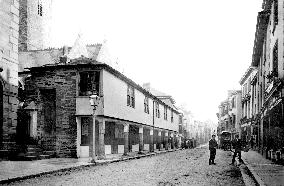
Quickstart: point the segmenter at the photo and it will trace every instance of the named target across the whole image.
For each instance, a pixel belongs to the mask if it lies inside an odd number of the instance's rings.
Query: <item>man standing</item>
[[[210,158],[209,161],[209,165],[214,164],[212,165],[216,165],[214,161],[215,160],[216,150],[218,146],[217,141],[215,139],[216,135],[214,133],[212,136],[212,140],[211,138],[209,142]]]
[[[233,140],[234,155],[233,153],[232,165],[234,165],[235,159],[238,154],[238,157],[240,163],[241,163],[243,162],[241,158],[242,142],[238,135],[236,135],[236,137],[234,141]]]

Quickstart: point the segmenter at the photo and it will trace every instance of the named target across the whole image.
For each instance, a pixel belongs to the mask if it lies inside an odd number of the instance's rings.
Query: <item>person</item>
[[[210,139],[209,144],[210,156],[209,161],[209,165],[214,164],[212,165],[216,165],[215,161],[214,163],[216,152],[216,150],[218,146],[217,141],[215,139],[216,135],[214,133],[212,136],[212,139]]]
[[[238,135],[237,134],[235,140],[234,140],[232,145],[233,145],[234,152],[232,160],[232,163],[230,164],[234,165],[235,159],[238,154],[238,157],[240,163],[241,163],[243,162],[241,158],[242,142]]]
[[[254,138],[252,136],[250,140],[251,149],[255,148],[254,147]]]

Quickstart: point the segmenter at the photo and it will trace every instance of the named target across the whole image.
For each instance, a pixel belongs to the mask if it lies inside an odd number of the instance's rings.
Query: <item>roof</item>
[[[56,64],[60,63],[60,57],[64,56],[65,54],[63,53],[67,52],[68,54],[71,49],[71,47],[64,47],[60,48],[51,48],[43,50],[35,50],[19,52],[19,72],[23,72],[27,68],[38,67],[50,64]],[[86,46],[88,54],[90,59],[96,59],[100,50],[101,46],[101,44],[96,44],[94,45],[88,45]],[[63,51],[66,50],[68,51]]]
[[[69,63],[58,63],[48,64],[40,66],[36,66],[29,68],[29,71],[21,73],[31,73],[57,69],[64,68],[72,68],[85,67],[87,66],[91,68],[105,69],[106,70],[120,79],[128,83],[138,90],[157,101],[158,101],[162,104],[166,104],[163,99],[161,99],[145,89],[118,71],[107,64],[99,62],[93,59],[83,57],[75,59],[72,60],[71,59]],[[172,107],[175,112],[179,114],[178,109],[173,105]]]
[[[248,78],[251,73],[255,70],[256,70],[256,67],[254,67],[250,66],[246,71],[245,73],[242,77],[239,82],[241,86],[242,84],[243,86],[243,84]]]
[[[257,20],[255,36],[253,51],[252,58],[251,66],[258,66],[260,58],[262,53],[263,43],[266,36],[267,27],[269,19],[270,12],[266,11],[262,11],[258,13]]]

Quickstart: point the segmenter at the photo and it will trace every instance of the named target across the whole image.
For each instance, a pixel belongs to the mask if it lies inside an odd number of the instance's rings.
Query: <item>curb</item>
[[[249,171],[253,177],[254,180],[256,181],[257,185],[262,186],[266,186],[266,185],[261,179],[250,165],[244,160],[243,161],[244,163],[247,167]]]
[[[103,165],[117,162],[130,160],[143,158],[146,157],[156,156],[162,154],[164,154],[170,152],[180,151],[182,149],[177,149],[171,150],[173,149],[166,151],[150,152],[152,153],[150,153],[139,155],[134,156],[130,157],[122,157],[118,159],[113,159],[108,161],[92,163],[93,164],[81,165],[75,166],[73,167],[63,168],[55,170],[38,173],[29,175],[12,178],[4,179],[5,180],[0,180],[0,184],[5,184],[14,182],[33,178],[38,177],[45,175],[49,175],[57,173],[63,173],[69,171],[81,169],[90,167]]]

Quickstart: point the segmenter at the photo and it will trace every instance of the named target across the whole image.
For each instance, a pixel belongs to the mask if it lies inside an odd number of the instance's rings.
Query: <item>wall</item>
[[[144,112],[144,101],[145,95],[141,92],[135,88],[135,109],[127,105],[127,83],[116,77],[109,72],[103,69],[103,83],[104,105],[104,115],[115,118],[122,119],[139,123],[149,125],[153,125],[153,99],[149,97],[149,114]],[[160,118],[154,117],[155,127],[163,128],[178,131],[178,116],[175,112],[174,117],[174,123],[171,123],[170,119],[171,115],[169,108],[168,111],[168,119],[169,120],[165,121],[163,116],[164,112],[163,106],[164,105],[160,104]]]
[[[20,0],[20,33],[19,44],[20,42],[19,49],[20,51],[31,50],[44,49],[49,47],[50,45],[50,35],[52,8],[52,0],[41,0],[42,4],[42,15],[41,17],[38,13],[38,2],[40,1],[30,0]]]
[[[19,4],[18,0],[10,1],[4,0],[0,0],[0,68],[4,70],[0,74],[0,82],[4,89],[0,91],[3,92],[3,97],[0,99],[3,99],[3,116],[0,116],[0,124],[1,128],[0,133],[0,144],[3,139],[4,149],[9,149],[11,146],[5,146],[6,142],[15,140],[16,129],[17,123],[17,113],[16,115],[18,104],[17,98],[18,86],[18,46],[19,14]]]
[[[74,70],[59,69],[54,71],[41,72],[36,74],[32,74],[31,79],[27,79],[25,89],[27,96],[28,94],[27,101],[34,101],[36,104],[38,109],[37,126],[38,136],[43,136],[44,144],[45,148],[51,148],[51,150],[56,150],[57,155],[60,157],[76,157],[76,149],[77,127],[75,116],[76,112],[76,71]],[[47,132],[45,128],[43,108],[43,101],[40,93],[40,89],[56,89],[56,127],[55,131],[51,134]]]

